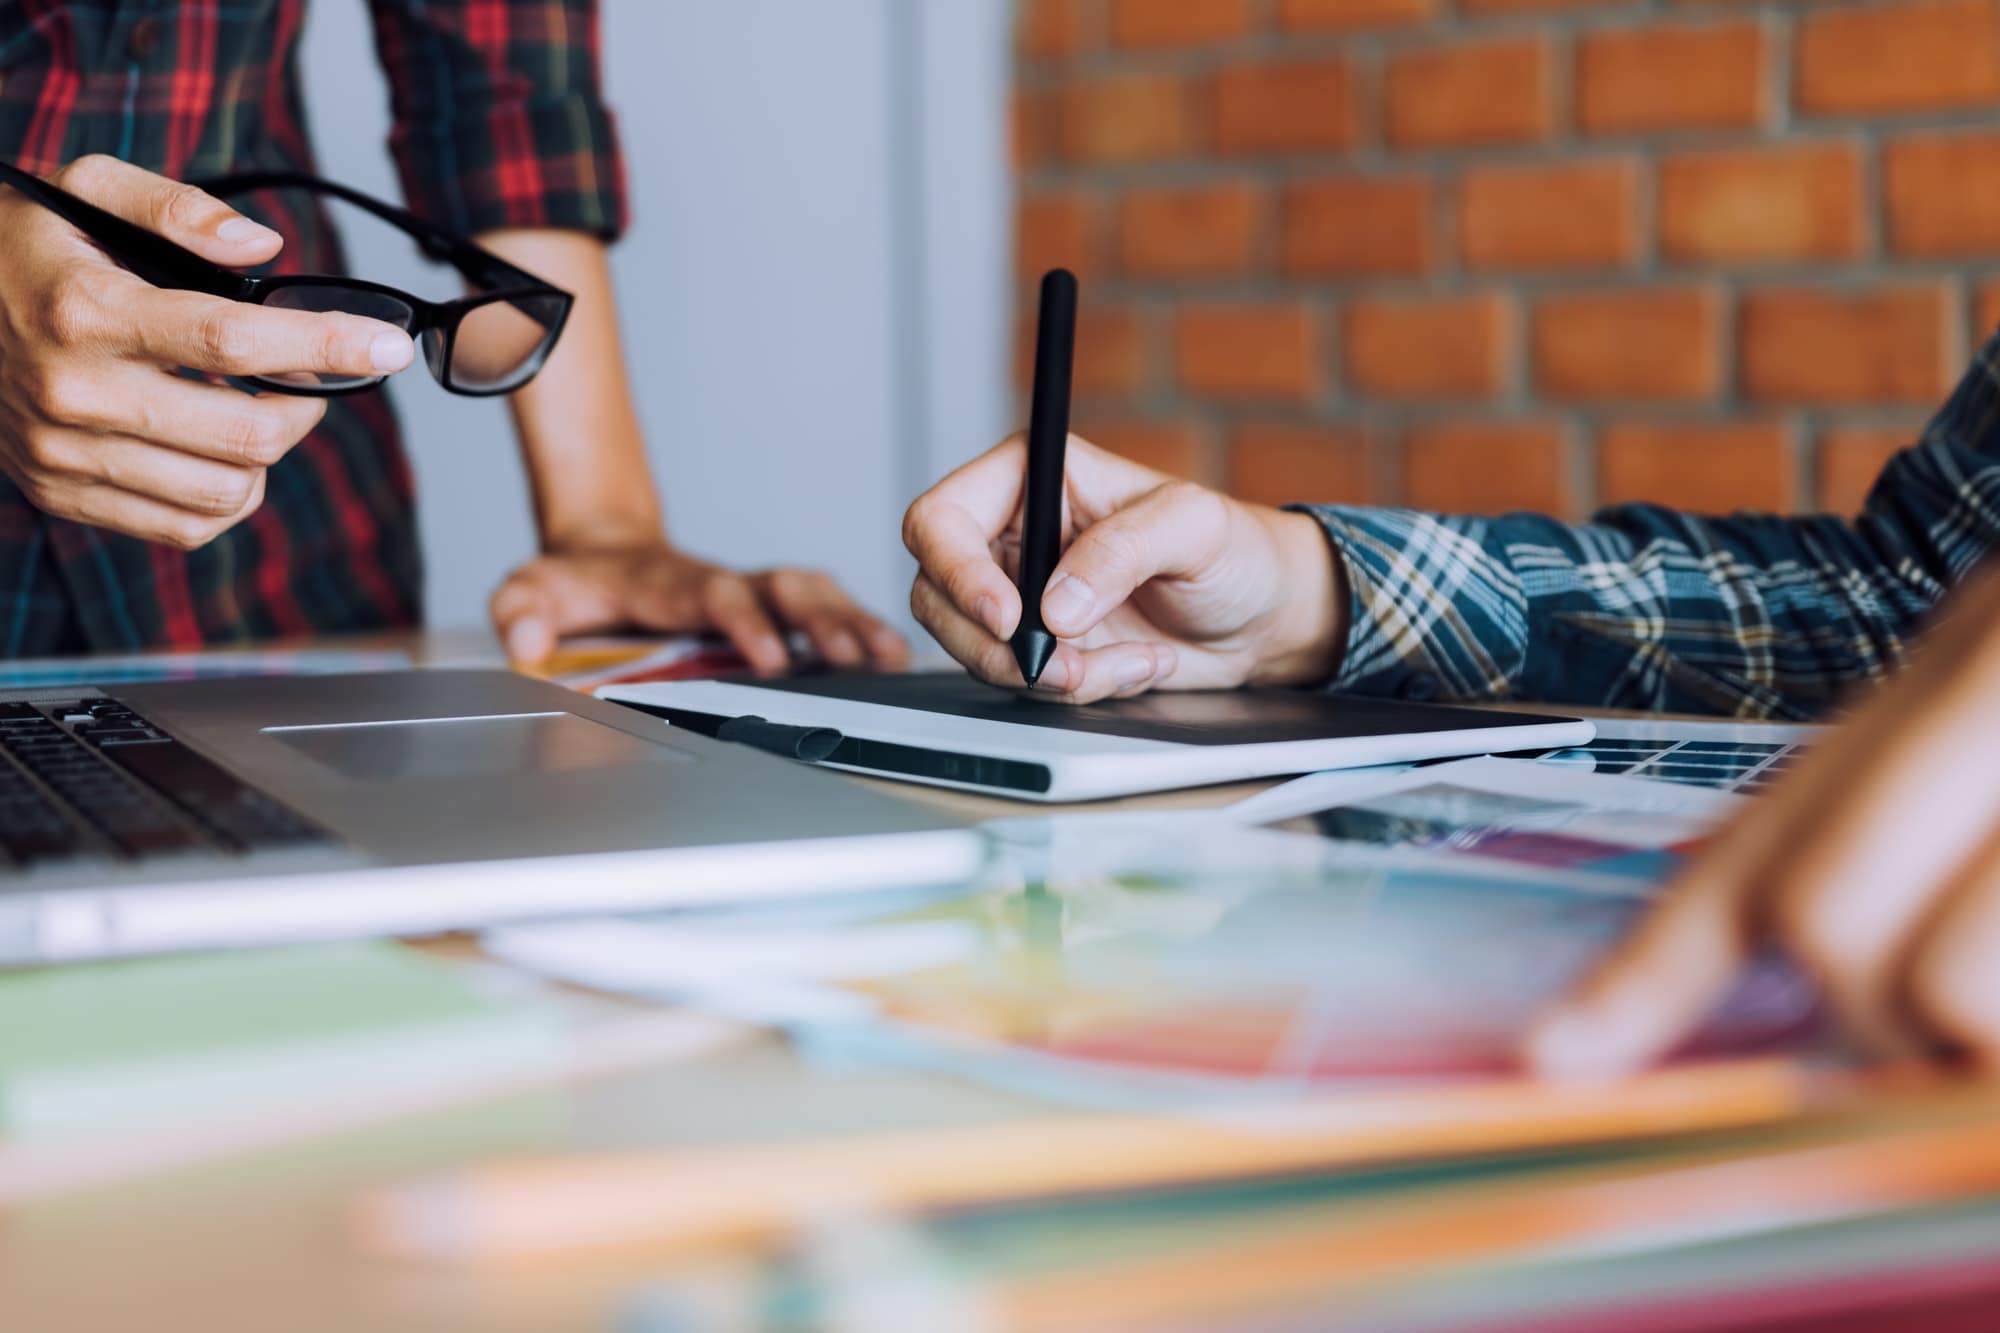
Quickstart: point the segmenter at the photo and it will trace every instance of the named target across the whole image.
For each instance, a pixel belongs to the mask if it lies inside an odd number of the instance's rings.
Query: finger
[[[2000,801],[1987,783],[1967,782],[1958,755],[1991,753],[2000,742],[2000,710],[1987,703],[1993,672],[1977,669],[1955,676],[1926,671],[1923,690],[1888,689],[1858,716],[1841,737],[1804,761],[1798,776],[1813,786],[1797,801],[1791,845],[1773,859],[1760,892],[1761,919],[1752,922],[1807,965],[1853,1035],[1880,1055],[1911,1054],[1929,1044],[1923,1031],[1912,1026],[1898,989],[1911,941],[1989,837],[2000,815]]]
[[[166,502],[101,483],[87,482],[41,487],[33,498],[38,507],[52,516],[115,531],[147,541],[187,551],[197,550],[260,508],[266,492],[261,471],[239,511],[228,515],[199,514]]]
[[[841,620],[831,614],[811,614],[796,622],[818,654],[830,664],[843,667],[857,667],[866,660],[865,650],[859,638],[854,635]]]
[[[1060,638],[1075,638],[1087,632],[1151,578],[1199,574],[1217,561],[1229,526],[1228,500],[1193,483],[1169,483],[1153,489],[1079,534],[1064,554],[1043,595],[1041,613],[1045,626]]]
[[[857,610],[852,619],[853,626],[865,645],[871,664],[878,669],[893,671],[906,668],[910,661],[910,648],[903,635],[867,611]]]
[[[924,574],[919,574],[911,591],[911,612],[946,652],[979,679],[1002,688],[1021,689],[1025,684],[1009,644],[959,609],[949,596]],[[1044,672],[1059,671],[1055,658]],[[1066,685],[1069,677],[1059,674],[1059,679]],[[1058,647],[1057,658],[1062,658],[1063,649]]]
[[[1173,650],[1165,645],[1129,642],[1080,651],[1070,644],[1060,645],[1035,687],[1033,696],[1055,702],[1085,704],[1116,697],[1130,697],[1144,692],[1172,668]]]
[[[533,667],[546,661],[563,635],[611,628],[622,622],[621,610],[603,578],[594,578],[565,562],[543,558],[532,562],[511,574],[489,601],[489,614],[512,662]]]
[[[907,662],[907,647],[898,633],[861,608],[835,579],[823,573],[780,568],[752,578],[763,597],[785,623],[800,627],[824,658],[840,666],[858,666],[868,662],[888,668]]]
[[[506,580],[490,599],[489,614],[510,661],[518,665],[533,667],[545,662],[553,652],[557,639],[550,593],[541,580],[526,572],[517,572]]]
[[[717,573],[709,578],[701,592],[701,604],[708,621],[732,643],[759,675],[775,675],[786,669],[789,659],[783,640],[748,579],[734,573]]]
[[[170,239],[215,263],[235,268],[258,264],[272,258],[283,245],[280,235],[197,188],[164,177],[106,155],[94,154],[73,161],[52,177],[55,184],[124,219]]]
[[[382,321],[344,313],[319,313],[273,308],[135,283],[119,287],[116,311],[99,316],[103,339],[114,347],[164,365],[235,376],[322,374],[351,378],[369,378],[391,374],[411,364],[415,344],[403,329]]]
[[[1015,585],[994,559],[991,543],[1013,520],[1020,501],[1024,448],[1017,436],[951,474],[910,506],[905,516],[903,538],[925,578],[954,605],[1000,639],[1011,635],[1020,618],[1020,597]]]
[[[253,395],[228,387],[200,383],[142,367],[125,367],[106,376],[83,410],[72,415],[71,424],[103,432],[127,435],[218,462],[243,467],[267,467],[276,463],[324,417],[327,405],[323,399],[269,393]]]
[[[1007,527],[1019,511],[1025,480],[1025,439],[1016,434],[950,473],[916,500],[906,514],[905,545],[920,561],[924,558],[911,522],[921,529],[921,517],[928,506],[950,506],[964,513],[989,541]]]
[[[1951,891],[1919,932],[1904,961],[1897,996],[1914,1023],[1930,1035],[1987,1070],[2000,1068],[2000,943],[2000,829],[1996,831],[1957,878]]]
[[[1747,953],[1739,880],[1726,867],[1708,867],[1699,878],[1683,878],[1631,933],[1620,941],[1564,1003],[1533,1028],[1524,1045],[1529,1064],[1543,1075],[1566,1078],[1612,1077],[1641,1067],[1668,1051],[1705,1016],[1744,961]]]
[[[146,441],[116,436],[94,436],[78,433],[64,436],[43,446],[46,463],[63,473],[91,484],[143,496],[200,516],[227,517],[241,513],[256,492],[263,475],[263,468],[233,466]]]

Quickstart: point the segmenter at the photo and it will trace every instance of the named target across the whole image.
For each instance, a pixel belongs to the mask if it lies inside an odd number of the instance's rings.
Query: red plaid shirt
[[[323,423],[270,472],[263,508],[205,548],[189,554],[43,515],[0,478],[0,657],[167,647],[411,625],[420,618],[421,572],[410,479],[388,398],[379,391],[333,401]],[[295,70],[305,0],[0,0],[0,154],[41,173],[88,153],[107,153],[174,178],[257,169],[314,170]],[[466,233],[501,227],[559,227],[615,236],[625,221],[622,182],[612,123],[599,95],[597,0],[371,0],[380,57],[392,87],[392,148],[411,208]],[[265,194],[244,207],[286,236],[281,271],[340,271],[338,245],[325,216],[297,194]]]

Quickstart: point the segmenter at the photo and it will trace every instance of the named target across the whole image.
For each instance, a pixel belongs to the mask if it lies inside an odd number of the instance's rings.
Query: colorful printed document
[[[773,916],[639,918],[508,928],[488,934],[488,949],[508,961],[577,983],[682,1000],[789,1029],[810,1054],[939,1068],[1063,1104],[1111,1107],[1210,1106],[1412,1079],[1489,1077],[1512,1069],[1519,1034],[1643,908],[1635,873],[1579,873],[1544,863],[1571,858],[1575,844],[1619,835],[1631,848],[1666,852],[1701,826],[1684,818],[1655,829],[1608,810],[1582,813],[1571,832],[1524,832],[1498,856],[1486,840],[1468,850],[1378,847],[1212,823],[1180,832],[1159,823],[1116,871],[1100,857],[942,901],[801,924]],[[1813,993],[1799,977],[1772,966],[1751,976],[1690,1050],[1742,1052],[1809,1037],[1816,1029]],[[1525,814],[1474,789],[1438,795],[1434,777],[1390,794],[1424,835],[1446,815],[1497,829]]]
[[[723,638],[703,635],[680,635],[670,637],[600,636],[565,640],[540,673],[556,683],[588,693],[606,685],[693,679],[747,672],[750,664]]]
[[[340,674],[402,670],[412,665],[406,652],[390,650],[335,651],[282,649],[243,651],[222,649],[202,652],[17,659],[0,663],[0,688],[21,688],[280,675]]]
[[[1395,852],[1404,859],[1538,880],[1554,871],[1607,892],[1644,893],[1673,872],[1710,829],[1738,804],[1738,798],[1710,789],[1489,757],[1387,772],[1314,775],[1232,807],[1231,816],[1295,833],[1313,834],[1347,845]]]

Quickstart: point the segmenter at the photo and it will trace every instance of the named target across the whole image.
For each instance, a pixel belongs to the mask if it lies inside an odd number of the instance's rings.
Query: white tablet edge
[[[1012,763],[1047,773],[1044,788],[828,762],[824,767],[1021,800],[1053,803],[1096,799],[1341,768],[1490,753],[1496,728],[1212,746],[1103,735],[960,717],[879,704],[794,693],[735,682],[702,680],[604,686],[596,694],[609,701],[677,708],[723,718],[754,714],[783,725],[832,728],[857,739],[907,747],[961,760],[968,775],[982,762]],[[1548,723],[1503,726],[1505,750],[1552,748],[1588,742],[1593,724],[1580,718]]]

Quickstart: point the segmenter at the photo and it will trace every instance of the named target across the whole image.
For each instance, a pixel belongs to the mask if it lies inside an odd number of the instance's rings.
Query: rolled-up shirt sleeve
[[[1535,514],[1475,517],[1367,507],[1298,506],[1321,520],[1348,587],[1350,630],[1333,688],[1363,694],[1459,700],[1519,699],[1760,718],[1806,719],[1823,713],[1857,685],[1882,677],[1900,663],[1941,597],[2000,545],[2000,337],[1984,346],[1956,390],[1913,445],[1889,461],[1859,515],[1695,515],[1655,505],[1621,505],[1578,525]]]
[[[626,194],[614,120],[601,93],[599,20],[597,0],[371,0],[379,58],[391,84],[391,149],[412,211],[467,234],[516,227],[572,229],[612,239],[626,226]]]

